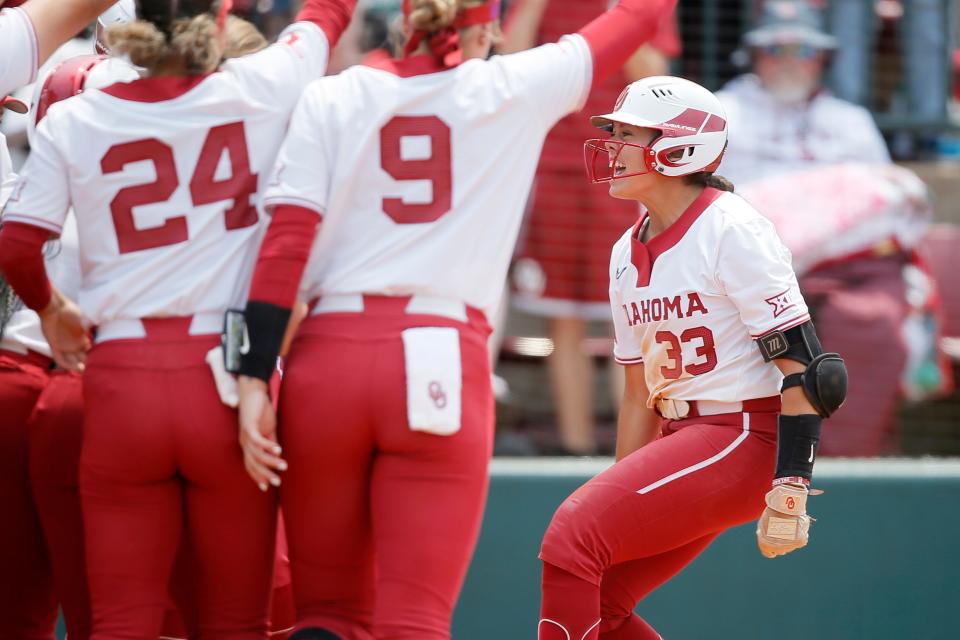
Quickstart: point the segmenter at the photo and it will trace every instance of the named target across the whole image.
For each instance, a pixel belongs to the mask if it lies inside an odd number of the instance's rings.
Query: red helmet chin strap
[[[655,152],[650,146],[639,145],[611,139],[589,139],[584,144],[584,156],[589,180],[594,184],[606,183],[625,178],[656,172],[658,166]],[[641,150],[644,164],[643,169],[627,173],[615,175],[615,167],[625,147],[632,147]],[[610,148],[613,144],[618,146],[614,156],[610,158]],[[601,174],[598,167],[605,167],[609,172],[605,175]]]

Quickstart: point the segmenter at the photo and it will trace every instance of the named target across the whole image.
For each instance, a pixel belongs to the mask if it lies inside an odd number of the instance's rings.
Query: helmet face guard
[[[645,145],[638,145],[614,139],[589,139],[584,144],[584,157],[588,176],[592,184],[604,183],[648,173],[658,173],[669,176],[689,175],[683,168],[695,154],[696,148],[701,145],[694,143],[672,142],[670,134],[664,133]],[[642,169],[622,174],[616,174],[616,166],[625,147],[633,147],[641,150],[644,165]],[[719,165],[726,147],[710,165],[696,171],[714,172]]]
[[[611,182],[615,180],[646,174],[656,170],[650,166],[655,160],[655,153],[650,146],[638,145],[610,138],[606,139],[595,138],[587,140],[584,144],[584,158],[589,179],[592,184],[598,184]],[[616,167],[625,148],[632,147],[640,150],[643,160],[643,169],[617,175]]]
[[[134,0],[120,0],[111,6],[98,17],[96,22],[95,41],[95,49],[98,54],[105,55],[110,55],[111,53],[107,38],[107,30],[114,24],[123,24],[133,22],[136,18],[136,8]]]

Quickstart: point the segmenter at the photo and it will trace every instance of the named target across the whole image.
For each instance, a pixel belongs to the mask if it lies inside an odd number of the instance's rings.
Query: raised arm
[[[296,21],[312,22],[322,29],[327,38],[331,51],[349,24],[356,5],[356,0],[306,0],[302,8],[296,17]]]
[[[532,126],[545,125],[544,134],[561,118],[582,108],[591,90],[612,74],[617,73],[640,46],[655,36],[665,15],[672,11],[676,0],[621,0],[623,1],[588,24],[575,34],[569,34],[556,43],[548,43],[517,53],[493,57],[492,62],[504,72],[506,84],[514,94],[527,102],[537,117]]]
[[[657,34],[664,16],[673,11],[677,0],[621,0],[618,4],[580,30],[579,34],[585,38],[590,48],[593,61],[593,87],[598,86],[610,75],[619,71],[641,46]]]
[[[82,29],[92,22],[117,0],[29,0],[21,6],[32,22],[36,34],[38,53],[38,65],[43,63],[61,44],[78,33]]]
[[[252,91],[272,101],[275,105],[292,111],[307,84],[326,75],[330,53],[349,24],[357,0],[306,0],[295,21],[284,29],[274,44],[260,51],[226,61],[222,68],[235,72],[248,83]]]
[[[544,11],[549,0],[518,0],[510,6],[504,24],[504,38],[502,42],[497,48],[499,52],[505,54],[514,53],[528,49],[536,45],[537,41],[537,36]]]

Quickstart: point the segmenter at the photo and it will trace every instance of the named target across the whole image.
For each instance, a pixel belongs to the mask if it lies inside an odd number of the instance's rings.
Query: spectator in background
[[[823,85],[824,72],[837,48],[837,40],[823,30],[822,14],[804,0],[767,0],[757,27],[745,34],[743,44],[749,54],[753,72],[735,78],[718,94],[726,109],[730,124],[730,141],[722,167],[723,173],[738,186],[772,175],[825,164],[852,161],[889,164],[890,158],[885,143],[869,112],[864,108],[833,96]]]
[[[781,238],[791,251],[803,294],[811,308],[825,350],[843,350],[851,379],[846,403],[823,434],[820,451],[828,455],[870,456],[897,452],[898,444],[895,425],[897,402],[903,394],[914,400],[949,387],[945,364],[937,351],[935,314],[938,301],[935,286],[914,250],[932,217],[925,187],[911,172],[892,165],[881,135],[867,110],[833,96],[821,86],[824,72],[838,43],[823,30],[821,12],[803,0],[768,0],[757,26],[743,37],[754,72],[733,79],[719,94],[729,120],[729,149],[718,171],[731,179],[742,195],[773,221]]]
[[[828,4],[831,30],[842,42],[830,69],[830,84],[840,97],[862,105],[869,105],[872,97],[870,87],[873,79],[871,53],[874,49],[875,35],[881,18],[895,21],[897,27],[905,98],[891,106],[896,115],[906,115],[920,123],[939,124],[945,119],[951,58],[950,42],[955,19],[952,0],[831,0]]]
[[[609,321],[609,248],[638,217],[637,203],[627,201],[610,201],[602,190],[584,180],[582,141],[596,134],[582,113],[599,113],[609,109],[626,83],[651,75],[665,75],[671,58],[679,55],[680,45],[673,13],[662,21],[657,37],[637,51],[621,71],[591,93],[581,113],[575,113],[560,121],[546,138],[531,199],[531,209],[513,272],[514,307],[549,319],[549,333],[555,347],[547,362],[559,427],[561,452],[585,456],[596,453],[597,445],[594,428],[593,361],[584,346],[589,321]],[[510,53],[552,41],[605,12],[609,0],[553,0],[515,0],[508,14],[501,53]],[[622,379],[622,372],[617,371],[615,379]]]

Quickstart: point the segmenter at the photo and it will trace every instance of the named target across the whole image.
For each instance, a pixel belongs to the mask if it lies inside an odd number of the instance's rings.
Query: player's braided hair
[[[181,70],[187,75],[198,75],[214,71],[222,58],[218,41],[215,13],[220,4],[220,0],[138,0],[137,7],[139,20],[126,24],[118,24],[111,26],[107,33],[108,44],[114,52],[128,55],[132,63],[145,68],[152,73],[164,70]]]
[[[411,9],[408,19],[410,26],[415,30],[430,33],[436,33],[453,25],[459,10],[482,5],[484,0],[411,0]]]
[[[226,20],[223,58],[227,59],[239,57],[260,51],[270,44],[254,24],[231,14]]]
[[[415,30],[430,33],[439,31],[452,25],[456,17],[458,6],[458,0],[412,0],[410,13],[408,18],[410,26]]]
[[[705,187],[709,187],[723,191],[734,192],[735,188],[733,183],[725,177],[706,172],[700,172],[686,176],[686,182],[689,184],[699,185]]]

